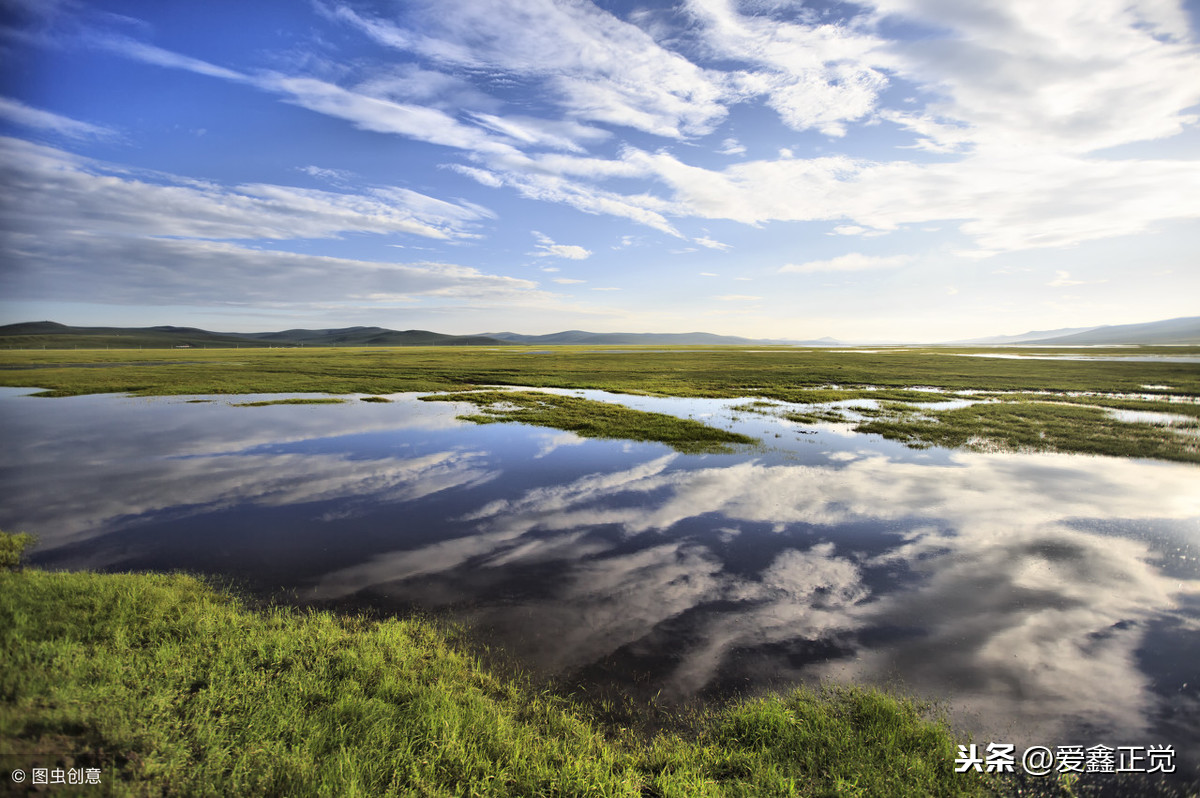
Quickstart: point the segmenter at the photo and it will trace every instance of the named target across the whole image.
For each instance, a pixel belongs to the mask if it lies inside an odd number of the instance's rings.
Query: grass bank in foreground
[[[868,689],[799,690],[706,713],[689,732],[646,736],[590,721],[586,709],[523,683],[490,675],[430,623],[414,620],[378,620],[282,609],[251,611],[233,598],[188,575],[64,573],[4,570],[0,575],[0,637],[7,661],[0,673],[0,751],[9,765],[93,767],[115,795],[428,796],[766,796],[987,795],[991,788],[983,775],[953,773],[957,741],[942,722],[928,719],[917,704]]]

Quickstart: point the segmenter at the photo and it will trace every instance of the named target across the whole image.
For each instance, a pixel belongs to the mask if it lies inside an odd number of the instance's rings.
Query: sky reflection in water
[[[817,679],[898,680],[917,692],[947,698],[978,739],[1033,744],[1175,745],[1187,763],[1200,759],[1200,471],[1195,466],[1100,457],[913,451],[876,438],[740,413],[717,400],[630,399],[630,405],[700,418],[762,438],[765,446],[732,455],[684,456],[660,445],[580,439],[568,433],[513,425],[474,426],[454,420],[462,408],[397,396],[395,403],[233,408],[227,403],[97,396],[47,400],[25,397],[0,392],[0,425],[7,443],[0,458],[0,528],[39,535],[36,563],[49,567],[114,569],[184,568],[230,575],[262,590],[294,589],[299,599],[448,610],[542,673],[597,680],[680,696]]]

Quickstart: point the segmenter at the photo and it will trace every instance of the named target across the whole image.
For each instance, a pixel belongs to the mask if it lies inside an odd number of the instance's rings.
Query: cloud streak
[[[492,214],[478,205],[449,203],[406,189],[379,187],[366,194],[347,194],[260,184],[232,188],[160,174],[135,174],[51,148],[11,139],[0,139],[0,184],[10,196],[23,196],[23,202],[6,202],[0,212],[0,234],[11,265],[0,274],[0,283],[11,300],[53,298],[126,304],[155,303],[243,304],[300,302],[331,298],[330,285],[344,298],[413,297],[420,296],[470,298],[542,297],[531,281],[485,274],[473,268],[443,263],[386,263],[257,248],[241,242],[333,238],[350,232],[417,236],[438,240],[470,238],[469,227]]]
[[[811,261],[798,264],[786,264],[778,270],[783,273],[851,272],[901,268],[913,260],[908,256],[870,256],[857,253],[851,253],[827,260]]]
[[[94,138],[105,139],[117,137],[117,132],[109,128],[80,121],[27,105],[15,99],[0,97],[0,116],[20,125],[41,130],[48,130],[71,138],[82,139]]]
[[[462,121],[437,108],[377,96],[381,83],[365,81],[366,93],[320,79],[275,73],[245,74],[132,40],[109,38],[104,44],[127,57],[255,86],[289,102],[371,131],[390,133],[463,151],[474,163],[450,166],[486,186],[513,189],[524,197],[627,219],[682,238],[672,218],[727,219],[755,226],[767,222],[830,221],[847,230],[890,231],[907,225],[952,221],[975,243],[974,255],[1079,244],[1094,239],[1148,232],[1158,223],[1200,217],[1200,168],[1190,161],[1091,158],[1087,154],[1126,143],[1174,136],[1198,120],[1185,110],[1200,101],[1193,75],[1200,63],[1182,15],[1149,2],[1120,7],[1112,0],[1042,15],[1036,2],[986,3],[970,12],[943,15],[934,0],[878,0],[871,14],[830,23],[805,14],[788,19],[743,13],[728,0],[689,0],[699,50],[746,66],[722,71],[697,65],[630,23],[586,3],[524,0],[514,6],[456,0],[450,6],[408,3],[394,20],[373,16],[345,4],[323,6],[324,14],[390,47],[454,69],[489,70],[547,86],[564,116],[559,120],[473,112]],[[615,159],[584,155],[584,147],[611,136],[593,123],[635,129],[667,139],[705,135],[723,120],[730,107],[761,95],[789,126],[842,136],[846,124],[870,118],[912,130],[919,148],[964,156],[947,162],[873,161],[836,156],[751,161],[716,170],[626,145]],[[934,98],[918,111],[879,107],[889,73],[914,82]],[[928,46],[885,41],[872,28],[895,17],[942,31]],[[642,178],[658,191],[625,192],[600,185],[618,176]],[[744,146],[727,137],[723,151],[740,154]],[[537,149],[567,150],[571,156],[534,155]]]

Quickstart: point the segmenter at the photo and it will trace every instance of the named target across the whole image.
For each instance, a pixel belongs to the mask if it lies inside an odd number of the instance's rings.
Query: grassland
[[[1009,399],[998,403],[985,403],[923,415],[915,408],[904,408],[896,412],[885,410],[876,418],[857,425],[857,431],[878,434],[919,447],[932,445],[978,449],[1045,450],[1200,462],[1196,432],[1200,425],[1197,421],[1173,427],[1162,424],[1120,422],[1108,415],[1105,407],[1032,399]],[[1187,415],[1200,420],[1200,405],[1170,406],[1172,414]],[[1166,410],[1160,405],[1154,405],[1156,411]]]
[[[478,412],[458,417],[477,423],[518,422],[570,431],[584,437],[611,438],[640,441],[655,441],[665,443],[683,453],[717,453],[731,451],[733,444],[752,444],[756,442],[753,438],[719,429],[691,420],[663,414],[635,410],[619,405],[533,391],[479,391],[425,395],[422,400],[465,402],[476,405]]]
[[[98,767],[108,795],[389,796],[780,796],[985,795],[993,785],[985,775],[954,773],[957,738],[919,703],[864,688],[800,690],[709,710],[654,735],[601,723],[582,705],[516,678],[497,678],[456,644],[453,633],[424,620],[366,618],[275,608],[255,609],[189,575],[16,571],[13,557],[0,572],[0,636],[7,666],[0,670],[0,751],[9,767]],[[0,533],[0,551],[17,553],[25,542]]]
[[[1067,451],[1200,462],[1199,437],[1185,428],[1167,429],[1113,420],[1104,414],[1070,409],[1148,405],[1195,417],[1200,396],[1200,366],[1194,363],[1002,359],[960,356],[996,351],[984,349],[895,349],[885,350],[775,349],[623,348],[619,353],[596,347],[522,348],[405,347],[254,350],[45,350],[0,352],[0,385],[44,387],[46,396],[115,392],[139,395],[321,392],[327,394],[465,391],[491,386],[581,388],[666,396],[767,399],[788,403],[800,423],[821,423],[839,417],[820,404],[863,397],[891,403],[885,417],[861,422],[858,430],[883,434],[916,445],[969,445],[977,448]],[[992,392],[990,405],[976,412],[922,411],[918,407],[967,392]],[[1087,355],[1199,355],[1200,346],[1087,349]],[[604,407],[579,405],[570,414],[543,404],[537,411],[544,421],[586,415],[600,428],[610,423]],[[1169,407],[1124,395],[1145,395],[1173,401]],[[1061,350],[1022,349],[1022,354],[1062,354]],[[913,387],[935,387],[943,392],[913,391]]]

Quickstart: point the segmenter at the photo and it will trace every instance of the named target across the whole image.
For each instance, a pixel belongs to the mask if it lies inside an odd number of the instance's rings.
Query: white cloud
[[[827,260],[811,261],[798,264],[787,264],[780,268],[779,272],[788,273],[843,272],[899,268],[911,262],[912,258],[906,255],[892,256],[871,256],[858,253],[850,253]]]
[[[523,197],[545,201],[563,203],[587,213],[609,215],[627,219],[682,239],[682,235],[658,209],[666,209],[670,204],[648,195],[627,196],[547,172],[532,161],[525,159],[507,165],[498,162],[496,169],[484,169],[456,164],[449,165],[451,169],[472,178],[485,185],[495,188],[506,186],[514,189]]]
[[[0,289],[9,300],[51,300],[154,305],[207,304],[267,307],[286,304],[354,300],[361,306],[422,297],[504,301],[543,298],[531,281],[482,273],[473,268],[443,263],[385,263],[257,249],[224,242],[60,232],[54,236],[9,232],[0,236],[5,251],[12,253],[13,268],[0,272]]]
[[[708,237],[698,237],[693,239],[697,243],[706,248],[722,251],[727,251],[733,248],[731,245],[720,242]]]
[[[705,133],[724,117],[726,91],[719,76],[708,73],[686,59],[661,47],[646,32],[588,3],[561,3],[545,0],[414,0],[400,9],[401,24],[361,14],[344,4],[331,9],[330,14],[355,26],[383,44],[423,56],[441,64],[484,70],[496,70],[542,81],[547,91],[571,117],[633,128],[672,138]]]
[[[475,152],[502,153],[514,151],[509,143],[491,136],[484,130],[461,123],[444,111],[435,108],[353,91],[317,78],[289,76],[277,73],[244,74],[197,59],[123,37],[96,38],[97,43],[123,56],[144,62],[254,86],[259,89],[283,96],[284,100],[312,111],[348,121],[362,130],[402,135],[412,139]]]
[[[93,36],[88,40],[93,44],[128,58],[168,68],[179,69],[225,80],[247,83],[252,82],[252,78],[248,75],[201,60],[167,50],[123,36]]]
[[[349,182],[355,175],[347,170],[324,168],[313,165],[303,167],[299,167],[298,170],[315,178],[334,184],[343,185]]]
[[[1161,139],[1195,127],[1200,60],[1185,13],[1169,0],[1062,2],[991,0],[957,6],[944,0],[875,0],[828,17],[795,4],[689,0],[682,7],[693,23],[685,31],[648,12],[618,17],[590,3],[548,0],[416,0],[394,6],[391,18],[374,17],[351,4],[320,5],[321,11],[384,44],[421,58],[423,64],[376,68],[365,79],[342,79],[354,69],[344,64],[337,83],[308,76],[234,70],[123,37],[93,37],[99,45],[140,61],[244,84],[355,126],[457,149],[469,161],[448,167],[488,187],[631,221],[682,239],[676,218],[727,219],[750,225],[800,221],[831,221],[834,235],[881,235],[912,225],[947,224],[970,241],[959,254],[977,257],[1025,249],[1070,247],[1094,239],[1154,232],[1161,223],[1200,218],[1200,164],[1194,160],[1100,157],[1098,151],[1126,143]],[[791,127],[841,136],[850,124],[885,121],[910,132],[917,146],[942,153],[937,159],[875,161],[838,155],[804,158],[785,146],[775,160],[739,161],[719,171],[698,166],[653,145],[613,142],[614,157],[596,157],[587,148],[615,138],[608,126],[624,126],[670,140],[716,133],[722,144],[695,150],[743,156],[745,149],[729,129],[717,131],[730,105],[762,98]],[[554,107],[550,119],[539,105],[521,115],[503,115],[504,104],[476,85],[520,85]],[[921,37],[888,43],[881,39],[884,18],[916,27]],[[10,106],[6,113],[84,135],[86,129]],[[415,230],[461,236],[464,228],[412,218]],[[904,111],[883,107],[885,86],[902,82]],[[578,259],[590,253],[580,246],[557,245],[538,254]],[[726,64],[724,71],[700,67],[684,53]],[[717,249],[729,246],[702,236],[696,244]]]
[[[892,121],[911,127],[930,149],[955,149],[965,145],[1006,152],[1089,152],[1133,141],[1152,140],[1174,135],[1196,122],[1195,113],[1184,113],[1200,101],[1200,81],[1194,80],[1200,65],[1185,13],[1178,3],[1155,0],[1098,0],[1046,3],[1035,0],[989,0],[957,5],[936,0],[872,0],[878,14],[898,16],[937,32],[931,37],[889,45],[889,67],[941,98],[921,114],[892,115]]]
[[[27,105],[15,99],[0,97],[0,116],[12,122],[35,129],[48,130],[73,138],[113,138],[118,134],[110,128],[79,121]]]
[[[474,113],[472,117],[477,123],[504,136],[522,147],[543,147],[584,153],[583,144],[591,144],[608,139],[612,134],[602,129],[568,120],[556,121],[524,116],[510,116],[502,117],[490,114]]]
[[[669,202],[658,207],[674,215],[729,219],[753,225],[771,221],[853,220],[857,225],[877,231],[892,231],[903,225],[957,219],[960,231],[975,240],[979,254],[1045,247],[1063,247],[1094,239],[1146,232],[1162,221],[1200,218],[1200,162],[1138,159],[1112,160],[1026,153],[1020,159],[980,154],[953,163],[865,162],[838,156],[739,163],[718,171],[687,165],[671,154],[629,151],[623,157],[646,166],[673,192]]]
[[[423,68],[415,64],[393,64],[375,70],[355,85],[354,90],[360,93],[396,102],[416,102],[452,113],[465,109],[484,112],[498,108],[500,103],[475,87],[467,80],[460,76]]]
[[[856,225],[838,225],[831,232],[831,234],[840,235],[859,235],[867,232],[867,228]]]
[[[560,284],[568,285],[573,284],[579,284],[586,283],[586,280],[569,278],[553,278],[553,282]]]
[[[1045,284],[1052,287],[1066,287],[1084,284],[1084,281],[1070,279],[1069,272],[1060,270],[1055,273],[1055,279]]]
[[[397,264],[312,255],[231,244],[228,240],[288,240],[335,237],[347,232],[417,235],[442,240],[470,237],[469,226],[491,214],[480,206],[444,202],[407,189],[380,187],[363,194],[345,194],[261,184],[227,187],[161,174],[132,174],[112,166],[20,140],[0,138],[0,185],[9,196],[21,195],[23,201],[5,203],[0,210],[3,249],[9,265],[0,275],[8,299],[50,299],[128,304],[269,304],[357,298],[368,304],[382,297],[431,296],[462,299],[540,297],[531,281],[484,274],[472,268],[440,263]]]
[[[531,254],[541,257],[555,257],[576,260],[584,260],[591,256],[593,252],[577,245],[567,245],[557,244],[550,238],[536,231],[532,231],[537,240],[536,251]]]
[[[508,152],[511,146],[494,138],[482,130],[464,125],[445,112],[431,107],[390,101],[357,93],[315,78],[266,75],[254,81],[259,87],[284,95],[286,101],[319,113],[349,121],[358,128],[375,132],[399,134],[412,139],[475,152]]]
[[[740,143],[737,139],[731,137],[723,140],[721,147],[718,152],[724,155],[742,155],[747,151],[746,147]]]
[[[797,130],[816,129],[835,138],[845,135],[847,122],[863,118],[873,110],[878,93],[888,84],[884,75],[873,66],[871,56],[880,41],[851,24],[833,24],[809,18],[791,20],[760,14],[749,16],[739,13],[733,0],[688,0],[685,7],[700,22],[702,39],[715,55],[758,65],[758,71],[739,73],[734,80],[740,90],[749,94],[766,94],[768,103],[787,125]]]
[[[407,189],[377,188],[366,194],[348,194],[265,184],[252,184],[229,188],[164,174],[145,175],[161,182],[138,179],[114,166],[75,156],[64,151],[15,139],[0,139],[0,182],[8,191],[22,194],[23,202],[5,204],[3,221],[8,228],[35,231],[89,231],[98,233],[143,236],[170,236],[215,239],[280,239],[333,237],[345,232],[402,233],[443,240],[467,236],[470,224],[492,215],[480,206],[444,202]]]
[[[733,302],[758,301],[762,299],[762,296],[743,295],[732,294],[728,295],[723,295],[715,296],[714,298],[722,301]]]

